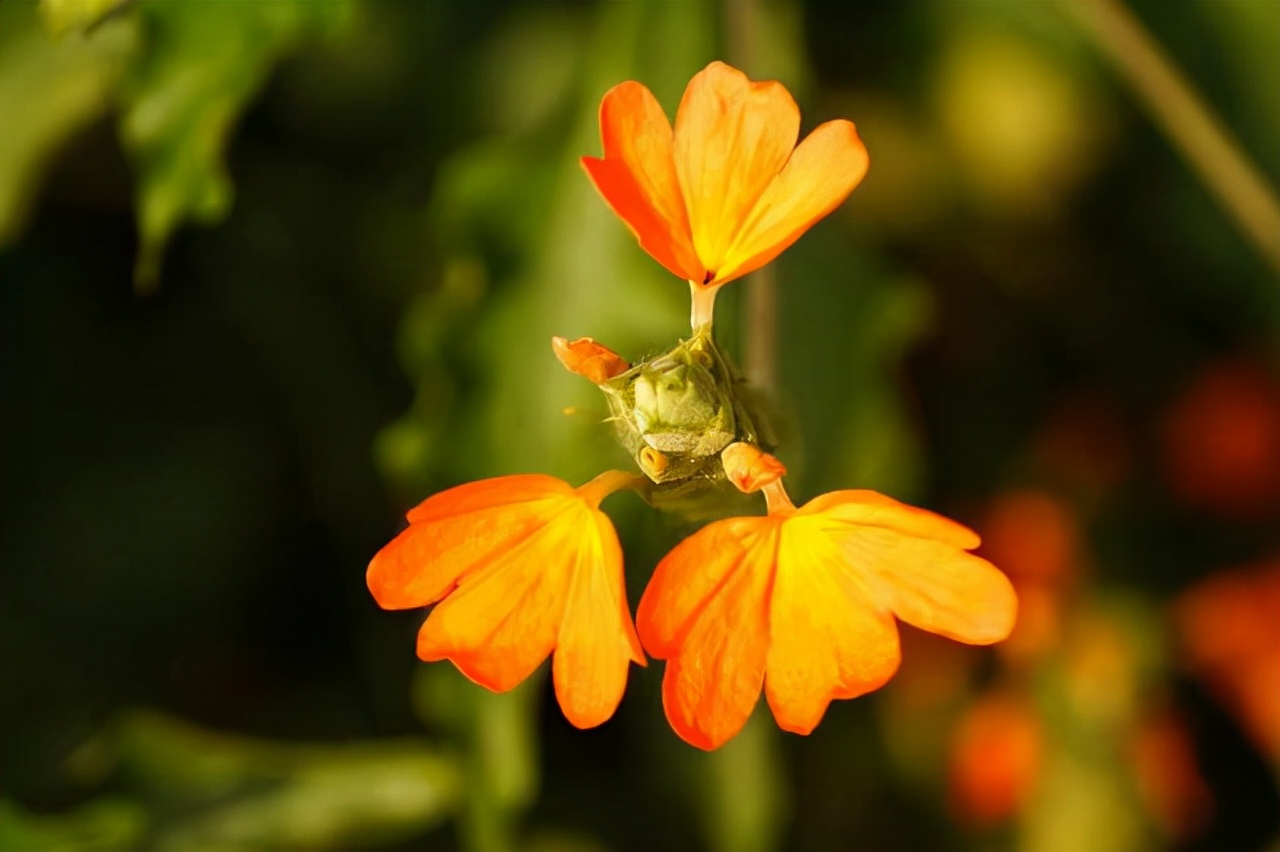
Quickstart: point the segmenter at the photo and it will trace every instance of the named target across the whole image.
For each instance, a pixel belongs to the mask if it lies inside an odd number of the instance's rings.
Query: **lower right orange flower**
[[[1010,581],[989,562],[968,552],[979,545],[979,537],[962,525],[869,490],[826,493],[797,509],[782,488],[782,464],[749,444],[733,444],[722,456],[728,478],[745,491],[763,490],[768,504],[767,516],[731,518],[712,523],[681,543],[660,562],[640,602],[636,622],[641,642],[651,657],[667,660],[663,686],[664,710],[673,729],[688,743],[711,751],[741,731],[763,691],[776,721],[782,729],[808,735],[821,720],[831,700],[853,698],[879,688],[894,675],[901,659],[895,617],[919,628],[970,644],[991,644],[1007,637],[1014,625],[1018,603]]]

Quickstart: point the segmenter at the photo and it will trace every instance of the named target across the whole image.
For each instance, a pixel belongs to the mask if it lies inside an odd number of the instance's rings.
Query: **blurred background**
[[[713,850],[1203,850],[1280,848],[1280,279],[1272,187],[1280,180],[1280,5],[1266,0],[1128,4],[976,0],[908,3],[498,2],[3,0],[0,40],[0,850]],[[589,185],[576,159],[599,152],[597,105],[612,84],[643,80],[672,115],[686,81],[715,57],[786,84],[803,107],[804,131],[831,117],[855,120],[872,158],[865,184],[775,263],[776,405],[791,494],[799,501],[836,488],[873,488],[969,523],[1021,592],[1020,626],[1008,643],[980,650],[905,629],[899,675],[875,695],[833,705],[810,738],[779,733],[765,710],[727,747],[708,755],[679,742],[660,712],[661,663],[634,670],[616,718],[586,733],[563,721],[544,673],[501,697],[413,654],[421,613],[380,612],[364,588],[364,568],[418,500],[459,482],[511,472],[548,472],[577,482],[628,460],[613,446],[599,392],[555,362],[549,337],[592,335],[634,360],[687,334],[687,289],[646,256]],[[659,557],[694,526],[623,493],[606,503],[625,545],[633,606]],[[1226,179],[1246,201],[1233,207],[1203,174],[1231,157],[1204,144],[1202,116],[1183,110],[1180,74],[1258,167]],[[732,350],[755,346],[741,282],[722,293],[717,325]],[[1137,72],[1126,7],[1178,74]]]

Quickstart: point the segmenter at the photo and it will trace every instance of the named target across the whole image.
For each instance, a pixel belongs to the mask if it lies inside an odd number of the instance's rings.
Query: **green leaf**
[[[83,776],[113,777],[151,810],[156,849],[174,852],[181,850],[258,849],[343,850],[373,842],[400,842],[434,828],[458,810],[463,782],[457,763],[430,743],[420,739],[332,744],[296,744],[249,738],[201,728],[157,713],[135,712],[123,715],[74,756],[71,768]]]
[[[133,67],[124,93],[125,107],[121,128],[122,141],[138,169],[137,203],[141,244],[135,270],[135,286],[146,291],[157,284],[164,247],[175,229],[187,220],[211,225],[225,216],[232,204],[233,188],[224,163],[224,153],[238,117],[266,80],[276,60],[306,38],[331,32],[344,21],[350,6],[345,0],[312,3],[307,0],[258,0],[248,3],[214,0],[181,3],[152,0],[138,4],[147,47]]]
[[[141,847],[146,836],[147,818],[141,806],[123,799],[103,799],[70,812],[50,816],[30,814],[12,801],[0,799],[0,849],[27,852],[130,852]]]
[[[40,0],[39,13],[47,29],[55,35],[62,35],[74,30],[85,31],[101,22],[113,12],[125,5],[130,0]]]
[[[22,2],[0,4],[0,112],[4,117],[4,129],[0,136],[0,247],[10,244],[19,236],[43,176],[65,141],[103,115],[111,105],[114,91],[136,42],[132,20],[111,21],[85,36],[54,40],[36,24],[36,5]]]

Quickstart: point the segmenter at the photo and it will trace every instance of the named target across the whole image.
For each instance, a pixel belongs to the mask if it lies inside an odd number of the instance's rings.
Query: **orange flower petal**
[[[1013,629],[1017,610],[1017,597],[1007,577],[987,561],[965,552],[981,543],[977,535],[961,525],[933,513],[902,504],[874,491],[842,491],[821,496],[800,509],[801,515],[838,522],[844,530],[839,534],[845,557],[878,604],[914,626],[970,644],[988,644],[1005,639]]]
[[[592,510],[598,547],[584,548],[579,553],[553,660],[553,681],[558,701],[567,719],[578,728],[591,728],[612,717],[625,689],[630,659],[643,667],[645,659],[633,626],[625,598],[622,552],[612,525],[603,513]]]
[[[676,654],[692,622],[747,556],[743,541],[749,539],[758,528],[771,522],[764,518],[732,518],[711,524],[681,542],[657,566],[642,596],[636,615],[636,627],[645,650],[654,658],[665,659]]]
[[[942,542],[929,539],[907,537],[895,531],[872,527],[861,527],[841,536],[841,545],[850,564],[861,576],[877,603],[904,621],[917,627],[961,642],[983,645],[1001,641],[1009,636],[1016,620],[1017,598],[1009,579],[987,561]]]
[[[837,120],[820,125],[794,150],[785,166],[760,197],[718,266],[715,283],[722,283],[752,272],[770,262],[793,243],[814,224],[837,208],[863,179],[869,164],[868,154],[851,121]]]
[[[409,512],[411,525],[375,555],[366,572],[367,585],[378,604],[387,610],[426,606],[440,599],[462,578],[495,553],[510,549],[537,529],[561,506],[562,496],[573,492],[571,486],[556,478],[540,475],[517,475],[470,483],[436,494]]]
[[[600,117],[604,158],[582,157],[582,164],[603,198],[636,235],[642,247],[662,265],[680,277],[701,282],[706,274],[695,252],[685,205],[677,178],[673,154],[672,126],[651,92],[639,83],[628,81],[612,88],[602,100]]]
[[[410,523],[433,522],[473,512],[498,510],[513,504],[546,499],[554,496],[571,494],[574,488],[562,480],[545,474],[520,474],[493,478],[463,484],[432,496],[408,512],[407,519]]]
[[[794,518],[783,524],[770,608],[769,645],[765,686],[768,703],[780,728],[806,735],[820,722],[832,698],[853,698],[881,687],[897,671],[900,655],[897,630],[891,615],[877,606],[851,575],[838,545],[813,518]]]
[[[554,679],[557,696],[568,719],[580,727],[596,726],[611,716],[625,688],[629,660],[645,663],[626,602],[620,545],[608,517],[595,507],[602,498],[636,477],[613,470],[577,489],[553,477],[536,475],[505,477],[460,486],[430,498],[410,513],[412,526],[375,557],[367,575],[376,599],[384,606],[416,606],[440,600],[418,633],[418,656],[427,661],[448,659],[471,680],[496,692],[507,691],[526,679],[555,648]]]
[[[745,555],[690,624],[677,655],[667,663],[663,685],[663,706],[672,728],[684,741],[708,751],[717,748],[740,731],[758,702],[764,677],[769,640],[767,609],[777,537],[777,526],[770,524],[748,542]]]
[[[579,338],[571,342],[565,338],[557,336],[552,338],[552,347],[555,354],[565,368],[575,374],[586,378],[596,384],[600,384],[628,370],[630,365],[618,354],[588,337]]]
[[[698,258],[719,284],[728,279],[719,273],[739,232],[763,194],[791,156],[798,137],[800,118],[798,107],[783,85],[777,81],[751,82],[745,74],[721,62],[713,62],[690,81],[677,111],[674,134],[675,166],[686,207]]]
[[[851,524],[888,528],[909,536],[934,539],[964,550],[976,548],[981,542],[977,534],[960,524],[932,512],[907,505],[880,493],[868,490],[844,490],[824,494],[806,503],[799,511],[800,515],[821,514],[825,517]]]
[[[588,519],[572,509],[539,529],[517,547],[502,551],[479,570],[461,579],[457,588],[435,607],[418,634],[417,655],[425,661],[449,659],[470,679],[495,692],[505,692],[526,679],[553,650],[562,624],[573,564],[581,558],[580,529]]]

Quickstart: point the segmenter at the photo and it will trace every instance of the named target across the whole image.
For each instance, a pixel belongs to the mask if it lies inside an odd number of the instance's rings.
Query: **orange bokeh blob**
[[[948,773],[950,806],[957,819],[972,825],[989,826],[1006,821],[1016,814],[1032,793],[1041,771],[1044,755],[1044,734],[1041,721],[1033,703],[1025,696],[1010,691],[983,696],[970,706],[956,728],[952,738]]]
[[[1229,517],[1251,519],[1263,517],[1280,507],[1280,382],[1259,365],[1242,359],[1217,362],[1198,374],[1165,415],[1161,428],[1163,473],[1174,495],[1186,506]]]

